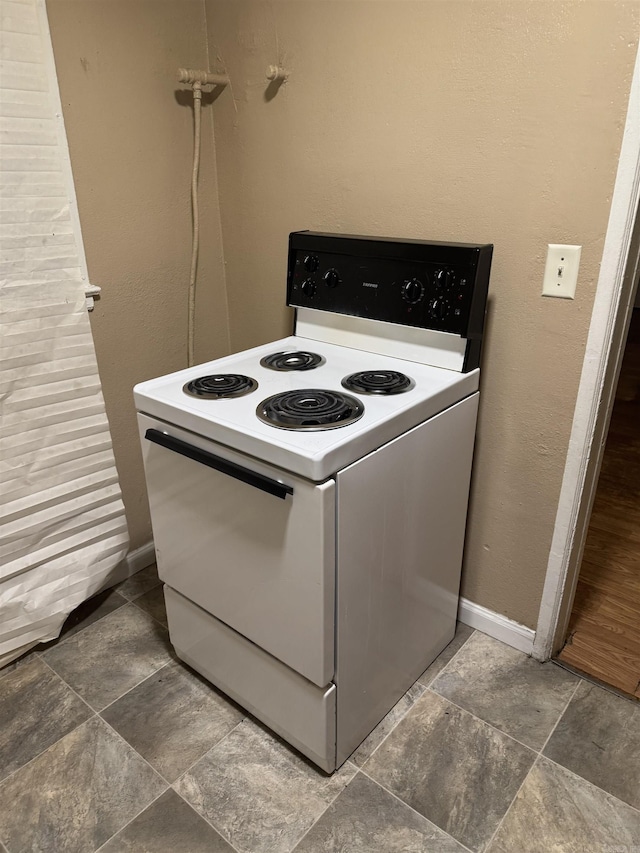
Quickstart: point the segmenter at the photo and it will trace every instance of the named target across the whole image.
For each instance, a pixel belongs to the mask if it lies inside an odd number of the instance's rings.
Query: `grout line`
[[[178,791],[173,786],[189,771],[187,770],[177,778],[171,787],[175,794],[178,796],[201,818],[210,826],[211,826],[218,835],[237,853],[247,853],[234,845],[229,838],[226,833],[221,830],[209,817],[203,814]],[[211,750],[204,754],[207,755]],[[204,758],[205,756],[200,757]]]
[[[639,813],[640,813],[640,808],[636,807],[599,786],[557,761],[544,754],[544,750],[558,726],[565,713],[576,694],[582,683],[591,684],[588,680],[580,678],[569,700],[566,704],[553,729],[540,751],[540,757],[569,773],[576,778],[609,796]]]
[[[102,711],[106,710],[110,705],[105,706],[101,711],[94,710],[90,704],[70,685],[43,659],[43,662],[51,672],[63,682],[68,688],[72,692],[87,706],[93,714],[80,724],[70,731],[76,731],[80,726],[85,724],[93,717],[98,717],[107,727],[113,731],[116,735],[126,746],[134,751],[151,769],[155,773],[165,782],[168,787],[171,787],[171,783],[155,768],[151,765],[149,761],[134,747],[106,720],[102,716]],[[149,676],[124,693],[119,697],[114,702],[133,690],[153,675],[154,675],[166,666],[169,666],[172,661],[160,667]],[[57,743],[63,738],[59,738],[55,743]],[[50,746],[56,745],[52,743]]]
[[[172,790],[178,796],[200,817],[212,827],[222,839],[228,843],[236,853],[241,853],[215,824],[202,814],[177,791],[175,790],[174,785],[213,749],[244,721],[247,717],[244,717],[228,732],[208,750],[180,774],[173,783],[168,781],[157,768],[153,767],[135,747],[131,744],[110,724],[102,716],[102,711],[111,706],[109,705],[96,714],[116,735],[120,739],[142,759],[168,786],[161,794],[148,804],[123,827],[109,839],[113,838],[148,808],[168,790]],[[112,705],[161,670],[176,662],[172,660],[161,667],[137,685],[124,693],[110,705]]]
[[[424,684],[424,682],[419,682],[425,686],[428,690],[438,677],[440,677],[458,657],[467,644],[472,638],[479,629],[473,629],[472,632],[462,644],[460,647],[443,667],[440,671],[433,676],[428,684]],[[437,658],[431,663],[434,663],[439,658]],[[446,646],[441,655],[445,651],[447,647]]]
[[[327,805],[297,841],[291,851],[291,853],[295,853],[295,851],[315,826],[327,812],[336,801],[354,781],[360,772],[359,768],[348,759],[347,759],[342,766],[350,764],[354,767],[355,772],[349,781],[345,784],[343,788],[337,792]]]
[[[640,815],[640,807],[634,806],[626,801],[604,789],[567,767],[552,759],[545,755],[541,754],[540,758],[568,773],[573,777],[586,784],[598,791],[613,799],[620,804],[629,808]]]
[[[182,771],[172,784],[172,788],[175,785],[215,748],[220,744],[248,718],[245,716],[237,722],[235,726],[226,733],[189,766]]]
[[[78,698],[89,708],[93,715],[98,713],[76,690],[50,665],[46,659],[41,658],[42,663]]]
[[[215,824],[208,817],[201,813],[190,803],[176,791],[172,789],[187,805],[219,835],[221,839],[229,845],[235,853],[251,853],[251,851],[246,851],[234,845],[226,834]]]
[[[538,752],[531,766],[525,775],[515,794],[504,813],[497,826],[494,832],[491,836],[485,848],[485,851],[490,851],[492,845],[506,818],[520,793],[533,771],[534,767],[538,764],[542,757]]]
[[[71,734],[94,717],[98,713],[56,672],[48,664],[44,659],[40,658],[41,661],[52,674],[79,699],[90,710],[90,715],[72,729],[59,737],[54,741],[35,755],[32,758],[0,780],[0,785],[37,759],[67,736]]]
[[[154,616],[149,611],[142,607],[137,603],[142,596],[148,594],[144,592],[142,595],[131,601],[129,603],[133,604],[137,609],[149,616],[166,630],[168,631],[168,625],[158,619]],[[152,590],[146,591],[148,592]]]
[[[202,760],[237,729],[244,722],[248,722],[259,727],[266,725],[258,721],[256,722],[249,714],[239,721],[234,728],[227,733],[203,755],[199,758],[177,778],[171,787],[189,805],[226,841],[239,853],[251,853],[251,851],[242,851],[235,847],[225,833],[209,818],[200,812],[183,796],[173,786],[177,784],[194,766]],[[359,770],[355,764],[348,759],[344,764],[349,764],[354,768],[355,772],[352,778],[342,789],[338,791],[318,817],[299,839],[295,843],[293,850],[298,846],[306,835],[315,824],[342,793],[358,774]],[[270,736],[280,739],[279,736],[269,731]],[[287,749],[293,749],[290,745],[283,741]]]
[[[5,777],[0,780],[0,785],[2,785],[18,773],[27,767],[55,746],[62,740],[69,735],[75,732],[80,728],[88,723],[92,718],[97,716],[96,712],[92,712],[92,714],[73,729],[55,741],[24,764],[17,768]]]
[[[631,809],[640,815],[640,809],[637,808],[576,773],[569,768],[557,762],[540,752],[527,774],[521,785],[491,838],[489,844],[486,849],[490,852],[490,847],[519,794],[536,766],[540,764],[544,761],[554,765],[580,782],[586,784],[597,791],[614,800],[618,803]]]
[[[467,850],[470,853],[475,853],[472,850],[433,821],[428,818],[379,781],[372,777],[364,769],[359,770],[365,777],[378,786],[400,803],[443,833],[461,846],[463,850]]]
[[[98,853],[120,833],[124,830],[144,812],[149,808],[170,790],[170,786],[162,792],[149,803],[145,806],[125,824],[113,834],[98,848],[93,853]]]
[[[408,689],[411,690],[417,685],[422,688],[422,692],[406,710],[404,714],[400,717],[392,727],[376,746],[363,762],[361,766],[352,761],[355,766],[359,768],[367,763],[410,712],[429,689],[421,682],[417,681]],[[396,706],[406,696],[409,691],[406,691],[405,693],[383,718],[378,725],[379,725],[385,720],[387,715],[392,713]],[[375,727],[370,733],[354,751],[348,759],[350,761],[352,757],[365,742],[375,729]]]
[[[479,717],[475,714],[447,697],[443,696],[431,688],[427,688],[427,690],[445,701],[454,707],[469,715],[477,721],[493,730],[501,735],[505,736],[519,745],[531,752],[535,755],[539,754],[538,750],[524,743],[516,738],[512,735],[498,728],[494,725]]]
[[[130,688],[128,688],[122,693],[103,707],[98,709],[94,709],[87,700],[84,699],[48,662],[43,657],[42,659],[53,672],[80,698],[97,714],[100,714],[114,703],[139,686],[166,666],[178,659],[171,657],[166,662],[161,664],[155,669]],[[153,621],[156,622],[149,614],[144,614]],[[138,612],[143,612],[140,608],[136,608]],[[124,609],[121,606],[118,610]],[[169,634],[165,627],[164,630]],[[133,602],[127,602],[129,605]],[[93,626],[86,626],[89,628]]]
[[[569,698],[565,704],[555,723],[537,754],[535,759],[528,771],[496,828],[490,839],[486,849],[489,850],[493,842],[522,789],[533,771],[534,767],[538,764],[543,757],[543,751],[575,695],[581,684],[581,679],[579,679],[572,692]]]
[[[120,592],[116,589],[119,595],[127,601],[127,603],[133,603],[143,596],[150,592],[154,590],[159,586],[164,586],[163,582],[159,580],[157,584],[155,584],[147,589],[144,589],[140,592],[136,593],[133,597],[129,598],[124,594]],[[130,576],[135,578],[135,575]],[[126,584],[126,581],[122,582]]]
[[[155,676],[164,669],[177,662],[172,657],[166,662],[136,684],[126,690],[125,691],[96,712],[101,715],[105,711],[133,691],[140,687],[151,678]]]
[[[131,575],[117,586],[112,588],[116,592],[129,603],[132,603],[144,595],[163,585],[163,581],[158,577],[158,583],[155,583],[147,589],[144,589],[140,592],[135,593],[130,599],[125,593],[122,593],[118,587],[122,587],[129,580],[145,569],[141,569],[140,572],[137,572]],[[150,566],[144,568],[149,568],[156,565],[154,561],[154,564],[150,564]]]
[[[412,710],[418,702],[431,687],[426,685],[418,678],[398,701],[399,703],[406,694],[417,685],[423,688],[422,692],[408,708],[405,712],[397,721],[377,745],[365,760],[362,765],[363,766],[369,761],[382,745]],[[429,684],[433,683],[457,657],[465,646],[474,635],[477,629],[473,629],[471,633],[452,657],[445,665],[431,680]],[[362,744],[361,743],[351,755],[355,754]],[[378,725],[383,722],[387,715],[385,715]],[[391,713],[398,703],[388,712]],[[352,762],[357,767],[360,769],[360,766]],[[364,743],[367,737],[361,742]],[[429,666],[433,664],[434,660]]]
[[[140,752],[136,749],[112,726],[103,718],[98,714],[99,719],[116,735],[119,740],[126,745],[127,748],[132,750],[137,756],[141,758],[144,762],[156,775],[160,777],[167,786],[167,788],[171,787],[171,783],[154,767],[150,763]]]
[[[240,848],[236,847],[230,840],[215,824],[202,814],[184,797],[172,787],[171,790],[199,817],[212,827],[217,834],[230,846],[235,853],[246,853]]]
[[[542,755],[549,741],[556,730],[560,722],[582,683],[582,679],[578,677],[578,681],[568,700],[558,717],[555,724],[546,739],[543,745],[539,750],[539,754]]]

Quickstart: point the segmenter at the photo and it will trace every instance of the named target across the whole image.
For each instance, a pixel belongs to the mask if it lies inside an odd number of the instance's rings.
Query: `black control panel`
[[[482,245],[374,238],[303,231],[290,234],[287,304],[456,334],[467,339],[479,341],[482,336],[493,245]]]

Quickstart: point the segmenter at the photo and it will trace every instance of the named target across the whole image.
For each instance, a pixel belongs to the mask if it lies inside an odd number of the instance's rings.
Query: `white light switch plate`
[[[542,295],[570,299],[574,299],[582,246],[576,245],[549,244],[543,284]]]

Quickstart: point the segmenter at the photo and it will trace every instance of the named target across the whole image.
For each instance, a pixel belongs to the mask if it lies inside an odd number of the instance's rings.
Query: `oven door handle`
[[[293,495],[294,490],[292,486],[287,485],[246,468],[156,429],[146,429],[145,435],[146,439],[167,449],[177,453],[282,499],[286,498],[287,494]]]

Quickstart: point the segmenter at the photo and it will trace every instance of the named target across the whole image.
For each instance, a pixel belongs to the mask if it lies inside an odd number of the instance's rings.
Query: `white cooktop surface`
[[[342,468],[462,399],[478,389],[479,370],[463,374],[454,371],[295,336],[271,343],[138,384],[133,391],[138,411],[190,431],[317,482],[325,480]],[[291,390],[312,388],[337,391],[353,395],[365,405],[364,416],[350,425],[321,431],[289,430],[274,427],[259,420],[255,412],[259,403],[271,395]],[[186,394],[182,388],[189,380],[216,373],[235,373],[248,375],[258,382],[258,388],[245,396],[225,399],[200,399]],[[367,370],[392,370],[402,372],[415,381],[414,388],[404,393],[384,396],[359,393],[342,388],[341,381],[348,374]],[[285,350],[305,350],[324,356],[325,363],[311,370],[281,372],[262,367],[259,363],[263,356]]]

